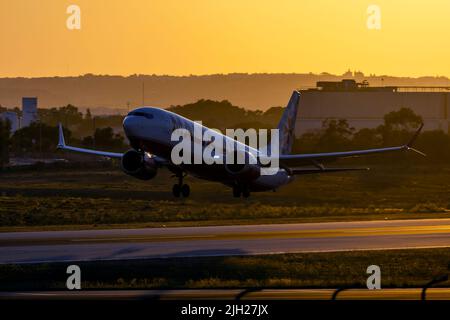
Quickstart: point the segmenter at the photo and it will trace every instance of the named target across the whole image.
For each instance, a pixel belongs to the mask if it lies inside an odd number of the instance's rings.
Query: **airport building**
[[[442,130],[450,134],[450,87],[370,87],[367,82],[357,83],[353,80],[344,80],[339,82],[318,82],[316,88],[301,91],[301,98],[297,116],[296,133],[297,138],[305,132],[320,130],[324,119],[346,119],[350,126],[358,130],[364,128],[374,128],[382,124],[384,115],[392,111],[396,111],[404,107],[409,108],[424,119],[424,130]]]

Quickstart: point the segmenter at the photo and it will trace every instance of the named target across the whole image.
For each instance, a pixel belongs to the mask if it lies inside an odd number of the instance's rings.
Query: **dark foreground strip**
[[[13,314],[15,319],[22,315],[31,315],[35,318],[54,319],[97,319],[125,319],[342,319],[387,319],[398,314],[400,319],[414,319],[419,317],[426,319],[440,318],[448,312],[450,305],[448,301],[417,302],[411,301],[310,301],[251,300],[244,302],[235,302],[204,300],[153,301],[149,300],[129,301],[55,301],[17,301],[0,301],[0,306],[4,314]]]

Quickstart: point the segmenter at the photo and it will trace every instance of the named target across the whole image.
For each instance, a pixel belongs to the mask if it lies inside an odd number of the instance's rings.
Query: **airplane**
[[[174,130],[183,128],[191,132],[196,123],[175,113],[157,107],[142,107],[133,110],[126,115],[123,121],[124,131],[130,143],[131,149],[123,153],[108,152],[75,147],[66,145],[62,125],[59,123],[59,138],[58,149],[111,158],[120,159],[122,169],[126,174],[142,180],[149,180],[155,177],[159,168],[167,167],[179,181],[173,185],[172,192],[175,197],[187,197],[191,194],[189,185],[184,183],[185,176],[189,175],[202,179],[219,182],[231,188],[234,197],[248,198],[251,192],[273,191],[293,181],[297,175],[347,171],[369,170],[366,168],[343,168],[325,167],[325,164],[343,158],[357,157],[367,155],[400,151],[412,151],[424,156],[426,155],[413,148],[413,144],[423,128],[423,123],[418,129],[408,143],[399,146],[371,149],[349,151],[305,154],[291,154],[294,137],[295,126],[301,93],[294,90],[278,124],[279,136],[279,153],[278,157],[279,165],[275,173],[270,175],[262,175],[261,171],[264,166],[259,158],[267,157],[269,146],[264,150],[251,148],[246,144],[232,140],[235,145],[235,157],[239,153],[243,154],[246,160],[241,164],[216,164],[175,164],[171,159],[171,152],[177,142],[170,139]],[[212,129],[201,126],[203,132],[212,133]],[[226,140],[231,138],[214,131],[213,135],[219,135]],[[204,142],[194,141],[201,144],[200,150],[204,150],[205,146]],[[255,162],[248,161],[253,155],[257,158]],[[223,158],[230,156],[226,154],[219,154]]]

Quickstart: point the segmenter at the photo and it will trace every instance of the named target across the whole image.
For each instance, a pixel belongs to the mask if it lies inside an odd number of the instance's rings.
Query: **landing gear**
[[[248,186],[244,185],[237,184],[233,186],[233,197],[238,198],[242,195],[242,197],[247,198],[250,196],[250,192],[248,188]]]
[[[172,189],[172,192],[174,196],[178,198],[181,196],[184,198],[185,198],[189,197],[190,193],[190,189],[189,185],[185,184],[183,184],[183,180],[184,176],[181,172],[181,174],[177,174],[178,180],[179,178],[178,184],[175,184]]]
[[[186,198],[187,197],[189,197],[190,193],[190,189],[189,185],[185,184],[184,183],[181,187],[181,192],[182,196]]]

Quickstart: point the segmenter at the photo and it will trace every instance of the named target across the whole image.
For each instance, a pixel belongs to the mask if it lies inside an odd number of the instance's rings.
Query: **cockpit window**
[[[148,119],[152,119],[154,118],[153,114],[139,111],[133,111],[128,114],[128,115],[139,116],[140,116],[144,117]]]

